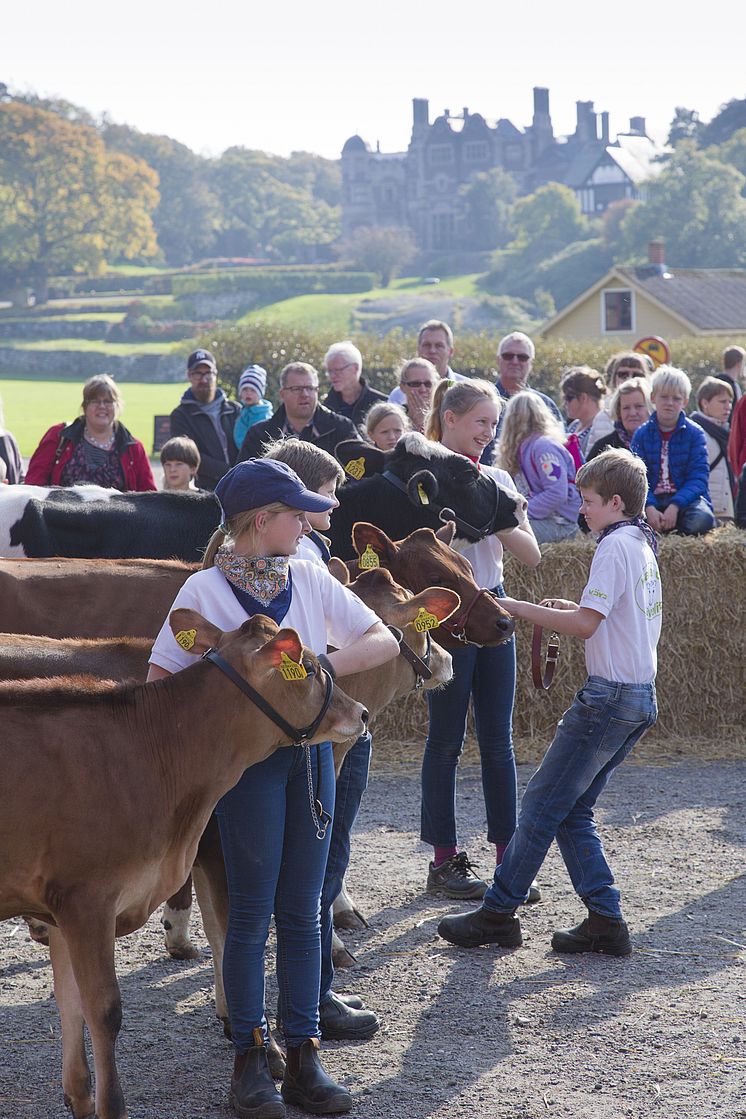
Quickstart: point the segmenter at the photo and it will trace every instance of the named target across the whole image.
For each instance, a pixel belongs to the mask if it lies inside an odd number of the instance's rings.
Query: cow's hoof
[[[270,1030],[267,1051],[268,1064],[270,1072],[274,1080],[278,1081],[282,1081],[285,1075],[286,1067],[286,1058],[285,1053]]]
[[[190,941],[185,944],[169,944],[167,938],[165,944],[168,953],[171,958],[184,961],[189,960],[194,960],[200,958],[201,954],[200,950],[194,946]]]
[[[30,917],[25,917],[24,919],[28,925],[30,937],[34,942],[49,947],[49,929],[46,924]]]
[[[334,946],[332,954],[334,967],[343,969],[352,967],[357,962],[355,957],[340,941],[340,946]]]
[[[354,908],[339,911],[334,913],[333,918],[334,927],[339,929],[354,930],[358,930],[365,929],[370,927],[367,921],[359,911]]]

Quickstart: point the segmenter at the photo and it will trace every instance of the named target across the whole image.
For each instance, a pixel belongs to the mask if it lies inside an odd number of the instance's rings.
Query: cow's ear
[[[278,631],[276,635],[259,650],[256,655],[261,666],[266,669],[275,669],[288,660],[296,664],[301,664],[303,648],[301,640],[297,632],[293,629],[286,628]]]
[[[429,587],[418,594],[406,605],[412,612],[412,621],[416,618],[420,610],[424,609],[426,613],[434,615],[439,622],[443,622],[458,610],[461,604],[461,597],[454,591],[439,587]]]
[[[437,530],[435,534],[438,539],[447,545],[450,546],[454,538],[456,530],[456,522],[448,520],[441,528]]]
[[[350,573],[346,564],[337,557],[332,557],[329,562],[328,567],[329,573],[339,582],[343,585],[349,585],[350,581]]]
[[[170,613],[169,623],[177,643],[186,651],[201,656],[207,649],[216,647],[220,639],[223,635],[223,631],[208,621],[196,611],[186,608],[177,608]]]
[[[353,525],[352,534],[352,541],[358,556],[362,558],[367,549],[371,549],[366,555],[377,557],[379,565],[389,564],[393,561],[396,554],[396,545],[381,529],[367,522],[357,522]],[[372,560],[368,566],[374,566]]]
[[[376,447],[358,440],[345,440],[335,446],[335,455],[342,466],[348,480],[356,481],[369,476],[382,473],[384,469],[384,454]]]

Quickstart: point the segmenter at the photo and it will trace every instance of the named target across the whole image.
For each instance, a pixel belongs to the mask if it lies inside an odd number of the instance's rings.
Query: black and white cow
[[[189,562],[199,561],[212,533],[220,522],[220,504],[211,492],[179,493],[168,492],[124,493],[95,486],[49,488],[20,485],[0,487],[0,558],[45,558],[50,557],[179,559]]]
[[[352,526],[359,521],[370,522],[383,530],[391,539],[400,540],[417,528],[429,527],[437,530],[442,524],[441,511],[452,510],[456,513],[456,537],[466,541],[476,541],[496,531],[514,527],[518,524],[516,498],[485,473],[480,472],[470,460],[417,433],[409,433],[401,438],[392,452],[385,454],[366,444],[349,441],[339,445],[335,451],[350,480],[337,492],[340,504],[331,517],[332,554],[346,560],[356,556],[352,541]]]

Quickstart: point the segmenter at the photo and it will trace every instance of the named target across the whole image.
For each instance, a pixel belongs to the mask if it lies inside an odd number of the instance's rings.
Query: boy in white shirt
[[[490,943],[513,948],[523,943],[515,909],[522,904],[555,838],[575,889],[588,908],[588,916],[572,929],[555,931],[551,947],[560,952],[598,952],[619,956],[628,955],[632,949],[617,890],[595,825],[593,809],[609,778],[657,717],[655,680],[662,611],[661,585],[652,532],[642,517],[647,493],[647,476],[643,461],[626,450],[609,449],[578,470],[577,484],[583,495],[581,510],[599,542],[579,605],[562,599],[547,599],[539,605],[502,598],[500,603],[515,617],[584,640],[588,678],[559,723],[553,741],[525,793],[516,829],[479,910],[441,920],[437,931],[444,939],[467,948]]]

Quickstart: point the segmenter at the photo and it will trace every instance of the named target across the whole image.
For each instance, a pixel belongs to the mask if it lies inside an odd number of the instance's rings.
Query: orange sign
[[[633,347],[634,351],[645,354],[652,360],[656,368],[662,364],[667,364],[670,360],[670,350],[668,344],[661,338],[657,336],[648,336],[637,341]]]

